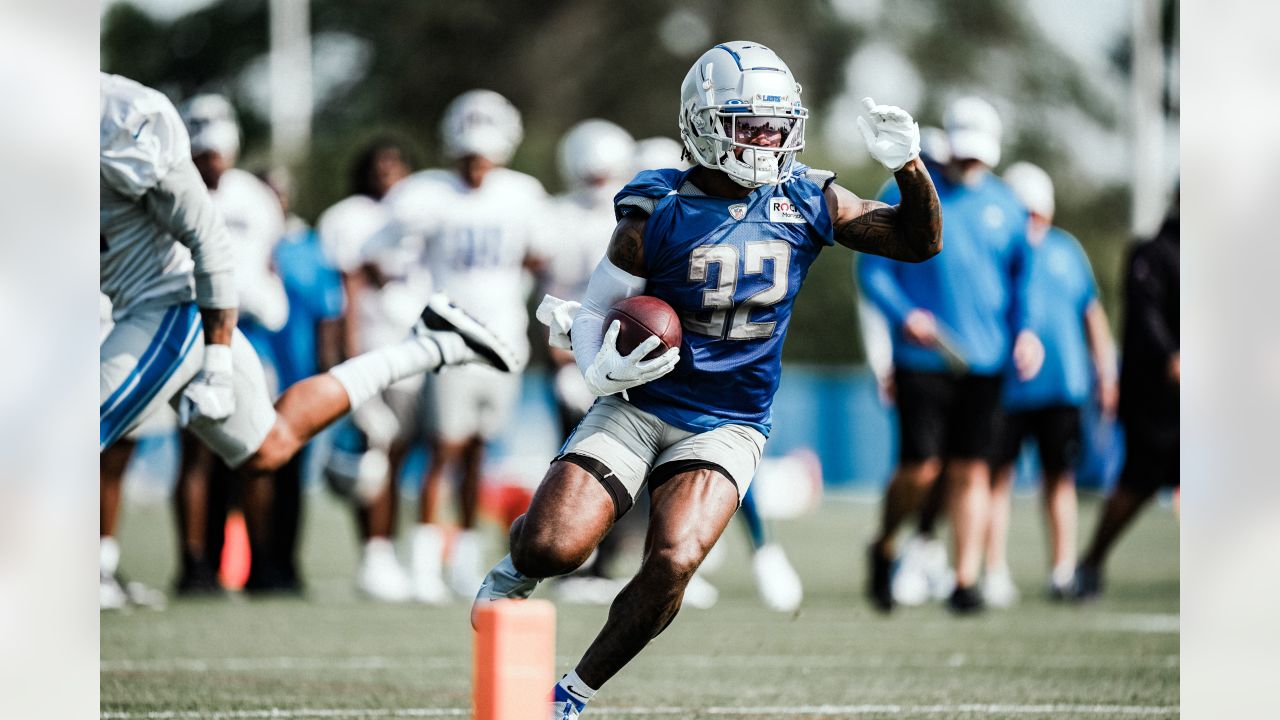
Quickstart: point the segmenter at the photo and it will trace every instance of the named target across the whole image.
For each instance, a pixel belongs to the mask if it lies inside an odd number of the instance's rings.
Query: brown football
[[[681,346],[682,334],[680,320],[673,308],[663,300],[650,296],[635,296],[623,300],[613,305],[606,316],[603,327],[606,333],[615,319],[621,323],[616,350],[625,357],[651,335],[659,337],[662,343],[647,355],[646,359],[656,358],[669,348]]]

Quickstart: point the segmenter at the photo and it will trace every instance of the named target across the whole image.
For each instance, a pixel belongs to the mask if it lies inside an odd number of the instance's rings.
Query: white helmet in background
[[[192,155],[197,156],[205,152],[214,151],[232,161],[237,157],[240,146],[239,126],[234,108],[224,96],[216,94],[200,94],[189,99],[180,107],[180,114],[189,134]]]
[[[641,140],[636,143],[632,164],[633,174],[644,170],[670,168],[679,169],[689,168],[689,164],[684,158],[684,147],[680,142],[667,137],[657,136]]]
[[[602,119],[588,119],[575,124],[560,141],[558,153],[559,167],[563,181],[570,187],[582,187],[604,180],[624,180],[630,168],[635,144],[630,134],[618,125]]]
[[[499,165],[509,162],[523,137],[523,130],[519,111],[505,98],[496,92],[478,89],[469,91],[455,98],[446,108],[441,125],[441,132],[445,156],[452,160],[471,155],[480,155]]]
[[[991,168],[999,164],[1001,152],[1002,123],[996,110],[988,101],[975,96],[961,97],[951,103],[944,114],[943,124],[950,144],[952,158],[956,160],[976,159]]]
[[[794,157],[804,146],[804,125],[809,112],[800,101],[801,88],[785,63],[769,48],[754,42],[734,41],[720,44],[703,54],[687,73],[681,88],[681,102],[678,123],[682,140],[694,161],[705,167],[723,171],[735,182],[749,188],[781,183],[790,179]],[[781,141],[779,149],[764,149],[746,141],[762,132],[780,133]]]
[[[1043,169],[1029,162],[1016,162],[1005,171],[1003,178],[1017,197],[1030,211],[1047,219],[1052,219],[1055,210],[1054,189],[1052,179]]]
[[[936,127],[927,126],[920,128],[920,153],[926,159],[938,165],[947,165],[951,159],[951,152],[949,140],[945,131]]]

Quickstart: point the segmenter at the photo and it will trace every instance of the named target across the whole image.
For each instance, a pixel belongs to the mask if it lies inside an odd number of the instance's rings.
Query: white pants
[[[100,452],[163,408],[166,403],[176,409],[183,388],[201,369],[204,343],[202,325],[198,309],[193,302],[179,305],[135,312],[117,322],[100,346]],[[222,421],[194,421],[188,428],[231,467],[237,467],[258,450],[276,420],[276,415],[267,389],[261,364],[247,339],[237,330],[232,340],[235,411]]]
[[[442,373],[427,376],[423,388],[425,425],[428,434],[445,441],[461,441],[474,436],[489,441],[503,430],[509,419],[520,394],[520,375],[500,372],[492,368],[478,365],[465,365],[445,369]]]

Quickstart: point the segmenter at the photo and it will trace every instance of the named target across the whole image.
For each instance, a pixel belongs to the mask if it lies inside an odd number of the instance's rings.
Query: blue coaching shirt
[[[316,373],[318,368],[317,351],[317,326],[321,321],[339,318],[344,310],[344,299],[340,273],[328,263],[313,229],[304,227],[285,236],[276,246],[273,260],[284,285],[289,303],[289,312],[286,324],[281,330],[270,335],[269,341],[279,377],[281,390]]]
[[[1025,327],[1026,236],[1027,211],[1001,180],[989,172],[974,188],[950,182],[941,172],[931,166],[929,170],[940,200],[944,251],[926,262],[913,264],[865,254],[859,258],[859,277],[862,291],[885,315],[892,329],[895,365],[913,371],[942,372],[948,368],[940,351],[906,342],[902,331],[904,318],[914,307],[929,310],[955,342],[973,374],[1001,375],[1010,359],[1013,339],[1019,329]],[[891,204],[900,203],[900,191],[892,181],[881,191],[879,200]]]
[[[781,352],[795,298],[812,262],[823,247],[834,244],[833,227],[821,186],[809,177],[810,169],[797,163],[790,182],[762,186],[741,200],[708,196],[686,181],[692,170],[652,170],[642,172],[614,198],[618,218],[638,211],[649,215],[643,238],[647,294],[668,302],[682,318],[683,339],[680,362],[670,374],[627,392],[632,404],[672,425],[697,433],[731,423],[751,426],[768,436],[771,424],[771,405],[781,376]]]
[[[1092,374],[1084,323],[1085,311],[1098,296],[1096,282],[1088,259],[1078,241],[1067,232],[1055,227],[1049,229],[1044,239],[1030,250],[1027,292],[1027,323],[1037,333],[1045,347],[1045,361],[1039,373],[1029,381],[1021,382],[1013,371],[1007,372],[1004,390],[1005,407],[1015,410],[1025,410],[1062,405],[1080,406],[1087,402],[1091,388]]]

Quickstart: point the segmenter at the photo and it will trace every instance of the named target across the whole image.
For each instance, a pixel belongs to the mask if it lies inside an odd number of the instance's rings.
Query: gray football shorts
[[[748,488],[761,458],[766,439],[759,431],[746,425],[728,424],[704,432],[691,432],[671,425],[615,396],[599,398],[570,436],[557,459],[571,462],[582,467],[599,479],[614,500],[617,518],[626,513],[646,483],[653,489],[680,473],[698,469],[713,469],[726,476],[736,487],[740,504]]]

